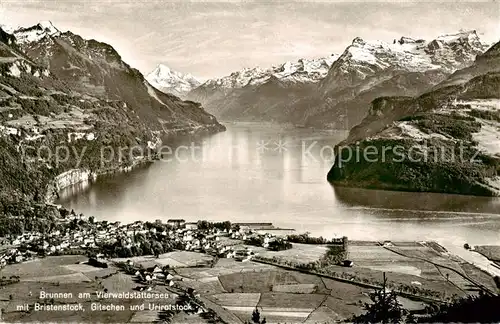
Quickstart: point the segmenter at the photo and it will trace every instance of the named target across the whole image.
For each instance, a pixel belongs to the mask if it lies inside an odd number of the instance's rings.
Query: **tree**
[[[147,241],[145,241],[142,246],[143,254],[144,255],[151,255],[152,253],[151,244]]]
[[[264,317],[261,321],[260,317],[260,313],[256,306],[252,314],[252,322],[255,323],[260,324],[264,324],[266,323],[266,319]]]
[[[115,253],[118,257],[123,258],[132,257],[133,255],[131,249],[127,247],[123,247],[117,246],[115,248]]]
[[[449,323],[453,322],[472,323],[500,323],[500,310],[498,306],[500,303],[500,296],[495,296],[486,294],[482,294],[478,296],[469,296],[459,299],[454,300],[452,303],[439,305],[430,310],[430,316],[420,319],[426,323]]]
[[[366,311],[366,313],[352,318],[352,322],[357,323],[400,323],[404,322],[406,323],[414,321],[411,315],[402,306],[397,299],[396,293],[392,291],[388,292],[386,288],[387,280],[384,272],[383,287],[370,294],[371,304],[366,303],[364,307]]]
[[[145,237],[143,233],[137,233],[134,235],[134,239],[136,243],[141,243],[142,245],[145,241]]]
[[[163,253],[163,246],[158,241],[154,241],[152,245],[152,249],[155,256],[158,257],[159,257],[159,255]]]
[[[134,256],[141,256],[143,255],[143,251],[141,247],[139,246],[135,246],[135,245],[131,247],[131,251]]]
[[[287,241],[281,239],[277,239],[277,240],[270,242],[268,248],[273,251],[280,251],[287,250],[292,248],[292,244]]]

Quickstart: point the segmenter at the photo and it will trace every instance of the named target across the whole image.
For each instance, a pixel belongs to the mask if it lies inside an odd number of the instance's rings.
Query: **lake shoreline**
[[[332,187],[324,178],[331,165],[322,161],[306,160],[301,156],[300,146],[289,145],[280,153],[272,140],[294,144],[294,141],[317,140],[319,144],[311,152],[316,158],[322,143],[329,144],[342,140],[342,136],[333,138],[331,134],[318,136],[317,132],[291,129],[285,130],[281,127],[263,126],[257,130],[253,126],[237,123],[226,127],[228,131],[205,137],[195,144],[200,146],[201,150],[220,149],[220,154],[203,163],[190,161],[189,151],[185,155],[185,160],[166,163],[153,163],[147,171],[134,171],[133,175],[99,181],[72,196],[68,195],[57,203],[103,220],[131,223],[138,219],[152,220],[180,217],[190,221],[201,219],[216,221],[230,220],[237,223],[246,220],[258,222],[271,221],[283,228],[294,228],[300,231],[309,231],[316,236],[346,233],[350,237],[362,239],[361,229],[368,232],[365,238],[399,240],[409,238],[419,240],[437,240],[446,239],[443,245],[451,243],[461,249],[464,243],[481,244],[488,242],[500,243],[495,237],[498,216],[496,207],[500,200],[472,196],[369,190],[346,189]],[[268,149],[258,152],[256,145],[262,141],[270,141]],[[196,179],[197,185],[182,179]]]

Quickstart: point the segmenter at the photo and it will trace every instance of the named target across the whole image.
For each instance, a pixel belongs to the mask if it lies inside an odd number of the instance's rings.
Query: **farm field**
[[[337,323],[343,320],[342,316],[341,316],[325,305],[322,305],[312,312],[304,322],[304,323],[309,324],[315,324],[320,323],[324,324]]]
[[[154,256],[142,256],[127,258],[115,258],[111,261],[118,262],[125,262],[128,260],[130,260],[136,264],[141,264],[146,268],[151,267],[156,265],[163,266],[168,265],[172,268],[176,268],[193,267],[203,265],[210,261],[214,258],[205,254],[195,252],[185,251],[176,251],[162,254],[157,258]]]
[[[249,307],[254,308],[258,305],[261,298],[261,293],[224,293],[222,294],[218,294],[207,296],[207,298],[217,304],[222,305],[229,307]]]
[[[124,323],[129,322],[132,318],[139,319],[149,318],[153,315],[140,314],[134,315],[137,311],[128,309],[130,305],[136,305],[142,303],[142,299],[99,299],[96,292],[102,292],[106,290],[110,292],[123,292],[132,291],[137,285],[131,276],[121,273],[112,265],[108,268],[96,268],[80,263],[88,259],[83,256],[50,256],[45,258],[7,266],[0,270],[0,276],[9,277],[15,275],[19,276],[19,282],[2,286],[0,290],[0,308],[4,309],[2,320],[8,322],[59,322],[63,323],[74,322],[115,322]],[[76,305],[80,303],[85,311],[78,310],[64,311],[33,311],[33,304],[38,303],[45,303],[57,305]],[[113,304],[125,306],[125,310],[108,311],[92,310],[91,303],[98,303],[105,306]],[[72,293],[64,298],[52,298],[40,299],[41,292],[50,293]],[[20,311],[19,306],[29,304],[31,311]],[[159,286],[157,292],[162,292],[163,287]],[[87,295],[79,296],[80,292]],[[173,299],[168,303],[174,303]]]
[[[463,270],[467,275],[469,277],[479,282],[494,291],[498,288],[492,276],[484,271],[478,268],[473,265],[466,262],[464,262],[460,264],[460,265]]]
[[[219,259],[216,265],[212,268],[182,268],[176,269],[176,272],[184,277],[195,279],[199,279],[203,278],[214,277],[236,273],[255,272],[272,269],[273,267],[265,264],[261,264],[245,262],[238,262],[233,259]]]
[[[359,245],[349,244],[349,259],[355,263],[353,270],[330,267],[332,271],[352,273],[368,282],[381,282],[383,272],[387,273],[388,281],[398,285],[407,285],[439,292],[449,297],[456,295],[461,296],[470,294],[474,295],[478,293],[478,288],[463,276],[467,276],[489,287],[493,285],[493,278],[459,258],[449,254],[437,244],[430,242],[391,242],[385,246],[360,243]]]
[[[275,252],[266,250],[259,253],[259,257],[260,256],[268,258],[272,257],[276,257],[280,259],[298,263],[306,263],[318,261],[323,258],[323,257],[328,250],[328,246],[318,245],[302,244],[296,243],[292,243],[293,248],[288,250],[280,251]]]
[[[242,241],[226,238],[220,241],[224,246],[230,246],[235,250],[248,248],[258,255],[267,258],[274,257],[293,262],[305,263],[319,261],[325,254],[328,250],[328,247],[324,245],[314,245],[308,244],[292,243],[293,248],[282,251],[271,251],[264,248],[250,245],[242,244]]]
[[[80,271],[67,267],[78,266],[77,263],[87,261],[88,258],[81,256],[71,256],[56,256],[33,260],[18,264],[10,265],[0,270],[1,275],[9,277],[9,276],[16,275],[22,277],[23,279],[30,278],[64,275],[73,274]]]
[[[213,268],[177,268],[176,273],[187,280],[183,284],[196,287],[203,296],[226,311],[231,313],[243,322],[249,321],[258,296],[257,306],[268,323],[289,323],[322,321],[346,319],[363,312],[363,305],[370,302],[369,295],[371,289],[337,281],[310,274],[287,270],[258,262],[238,262],[232,259],[220,259]],[[483,276],[482,280],[492,280],[487,274],[481,273],[471,265],[469,270],[461,259],[452,256],[438,246],[423,242],[393,242],[386,248],[375,242],[359,242],[359,244],[349,244],[348,258],[354,262],[354,267],[345,267],[333,265],[326,267],[332,275],[343,278],[351,276],[367,283],[380,283],[385,271],[389,283],[397,287],[403,285],[420,290],[436,291],[443,298],[477,293],[477,288],[454,271],[435,265],[431,262],[465,273]],[[260,256],[302,262],[320,259],[326,250],[325,246],[293,244],[293,249],[284,251],[275,252],[249,247]],[[424,303],[400,297],[400,301],[409,309],[421,309],[425,307]]]
[[[369,295],[373,289],[312,274],[289,270],[273,265],[253,261],[241,262],[227,258],[216,259],[206,254],[184,251],[177,251],[163,254],[158,258],[148,256],[129,258],[135,263],[145,267],[171,265],[175,286],[171,288],[161,285],[151,286],[152,292],[172,293],[181,288],[194,288],[204,303],[229,323],[243,323],[250,321],[253,310],[257,307],[267,323],[326,323],[342,321],[364,312],[363,305],[370,302]],[[69,322],[131,322],[135,323],[152,322],[159,317],[158,311],[142,310],[130,310],[129,306],[149,301],[143,300],[98,300],[96,291],[122,292],[133,291],[137,286],[136,278],[119,271],[114,265],[104,269],[93,267],[84,263],[88,259],[83,256],[53,256],[33,261],[8,266],[0,270],[0,276],[8,277],[18,275],[21,281],[0,288],[0,308],[4,309],[3,319],[7,321]],[[462,276],[446,267],[460,272],[490,287],[494,287],[494,280],[486,273],[443,250],[437,250],[432,244],[413,242],[392,242],[385,247],[375,242],[350,242],[347,258],[355,263],[352,267],[329,265],[323,268],[331,276],[374,284],[381,283],[384,271],[390,287],[404,286],[440,292],[442,297],[462,296],[477,293],[477,288]],[[54,300],[55,304],[74,303],[80,302],[88,310],[92,302],[126,305],[125,311],[48,312],[22,312],[17,309],[18,305],[36,303],[41,291],[54,292],[70,292],[74,294],[71,298]],[[293,244],[293,249],[276,252],[257,247],[248,247],[261,256],[301,263],[318,261],[327,251],[327,246],[317,245]],[[205,319],[197,315],[178,314],[171,323],[206,323]],[[425,303],[400,297],[400,302],[408,309],[417,310],[425,307]],[[78,293],[90,293],[89,297],[81,300],[76,297]],[[157,303],[175,303],[174,293],[169,300],[157,301]],[[114,259],[114,261],[126,261],[130,259]],[[247,247],[240,244],[235,247]]]
[[[272,287],[272,291],[274,292],[289,293],[301,293],[306,294],[315,292],[317,288],[317,284],[288,284],[286,285],[275,285]]]
[[[328,284],[328,288],[322,277],[279,269],[275,267],[252,262],[240,262],[230,259],[220,259],[213,268],[176,269],[177,274],[181,276],[191,276],[180,282],[184,285],[193,287],[197,283],[198,291],[203,298],[213,303],[214,307],[220,307],[219,312],[227,312],[243,323],[250,320],[253,310],[257,307],[267,323],[302,323],[311,317],[319,319],[344,319],[351,315],[346,311],[342,312],[343,316],[327,306],[321,306],[330,297],[335,298],[332,304],[343,304],[347,301],[369,301],[367,295],[370,290],[332,280]],[[355,304],[347,307],[362,312],[362,304]],[[234,272],[226,274],[221,272],[219,268],[232,268]],[[206,275],[215,275],[212,280],[207,280]]]

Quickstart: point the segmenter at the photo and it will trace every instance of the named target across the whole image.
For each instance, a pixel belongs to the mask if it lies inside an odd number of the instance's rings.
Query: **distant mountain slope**
[[[305,123],[311,126],[341,127],[347,129],[357,124],[363,119],[367,112],[367,108],[373,99],[383,96],[415,96],[429,89],[439,83],[456,70],[466,67],[472,63],[477,55],[483,53],[486,48],[481,42],[475,31],[471,31],[450,35],[441,36],[431,41],[417,40],[405,37],[391,43],[387,43],[379,41],[365,41],[359,38],[354,39],[352,43],[332,66],[327,76],[320,82],[318,92],[298,103],[294,109],[301,111],[306,110]]]
[[[201,102],[213,113],[223,118],[233,119],[260,120],[274,120],[281,121],[285,119],[283,109],[289,102],[297,99],[311,90],[313,85],[326,76],[330,67],[338,56],[332,55],[325,58],[315,59],[301,59],[296,62],[288,62],[265,69],[259,68],[246,68],[219,79],[209,80],[188,94],[189,99]]]
[[[199,104],[185,101],[154,89],[144,78],[140,72],[128,66],[111,46],[92,40],[86,40],[70,32],[61,32],[47,24],[39,24],[32,27],[19,29],[12,34],[0,31],[0,215],[6,203],[24,200],[40,201],[53,195],[52,181],[58,175],[72,169],[83,169],[98,173],[111,171],[130,166],[155,157],[155,149],[163,136],[202,132],[216,132],[224,129],[213,116],[205,112]]]
[[[167,66],[163,64],[159,64],[155,69],[146,76],[146,78],[151,85],[157,89],[163,92],[172,94],[177,96],[183,98],[192,90],[201,85],[201,82],[193,76],[189,74],[183,74],[177,71],[173,71]]]
[[[382,97],[373,101],[368,115],[361,124],[352,129],[347,140],[338,146],[335,163],[327,176],[328,180],[338,185],[396,190],[441,192],[478,195],[500,195],[500,43],[497,43],[483,54],[478,55],[473,65],[455,72],[428,92],[416,97]],[[350,152],[363,152],[355,158],[349,158]],[[369,159],[362,153],[368,150],[372,151]]]
[[[308,61],[302,60],[297,63],[288,63],[268,69],[245,69],[223,78],[209,81],[189,93],[188,97],[193,100],[202,102],[211,112],[222,118],[232,120],[260,120],[286,122],[314,127],[349,129],[360,122],[367,113],[370,102],[379,96],[414,96],[422,93],[439,83],[456,70],[466,67],[472,63],[477,55],[483,53],[485,48],[475,31],[471,31],[441,36],[431,41],[403,37],[388,43],[380,41],[366,41],[360,38],[355,38],[350,46],[338,57],[334,55],[324,59]]]
[[[77,92],[110,100],[122,100],[154,129],[169,132],[196,127],[208,124],[219,125],[214,117],[208,114],[198,105],[194,103],[181,101],[177,97],[160,92],[153,88],[139,71],[130,67],[110,45],[93,40],[86,40],[70,32],[61,33],[49,24],[39,25],[15,31],[14,36],[19,37],[23,40],[18,43],[23,52],[39,64],[48,66],[50,71],[58,78],[66,82],[71,89]]]

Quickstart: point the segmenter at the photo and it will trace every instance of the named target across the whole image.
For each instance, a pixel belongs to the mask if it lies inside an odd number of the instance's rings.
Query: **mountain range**
[[[351,130],[348,138],[337,147],[337,155],[334,165],[328,174],[327,179],[336,185],[397,190],[456,193],[461,194],[495,196],[500,195],[500,43],[496,43],[483,54],[478,55],[472,65],[456,71],[431,89],[420,95],[414,96],[391,96],[378,98],[371,103],[368,114],[361,123]],[[369,159],[365,154],[358,154],[356,159],[349,155],[355,152],[365,152],[369,149],[372,153]]]
[[[333,54],[327,57],[315,59],[301,59],[296,62],[288,62],[265,69],[257,67],[253,68],[246,68],[221,78],[208,80],[200,86],[189,92],[187,96],[190,100],[202,102],[210,112],[225,119],[281,120],[284,113],[282,107],[293,100],[297,100],[315,88],[315,84],[325,77],[334,61],[339,57]]]
[[[417,95],[439,83],[456,70],[470,65],[478,54],[483,53],[486,48],[474,30],[448,35],[444,35],[430,41],[405,37],[390,42],[368,41],[356,37],[341,55],[332,55],[324,59],[308,60],[302,59],[295,63],[288,62],[268,69],[255,68],[242,70],[222,78],[209,80],[186,95],[191,100],[201,102],[210,112],[223,119],[234,120],[275,121],[324,128],[338,128],[349,129],[360,122],[367,113],[367,107],[372,100],[380,96]]]
[[[100,173],[132,165],[142,158],[148,158],[130,148],[142,148],[142,154],[148,149],[158,145],[165,136],[203,132],[217,132],[225,129],[214,117],[206,112],[199,103],[182,100],[173,95],[164,93],[154,88],[141,73],[124,62],[112,46],[95,40],[87,40],[69,31],[61,32],[48,21],[30,27],[11,29],[9,34],[0,28],[0,151],[0,179],[1,185],[0,200],[32,199],[39,200],[43,199],[52,179],[70,169],[78,168]],[[33,149],[28,155],[24,147],[48,147],[54,150],[63,144],[81,155],[81,161],[73,158],[61,161],[53,154],[38,157]],[[100,157],[104,146],[117,153],[119,149],[126,149],[104,162]]]

